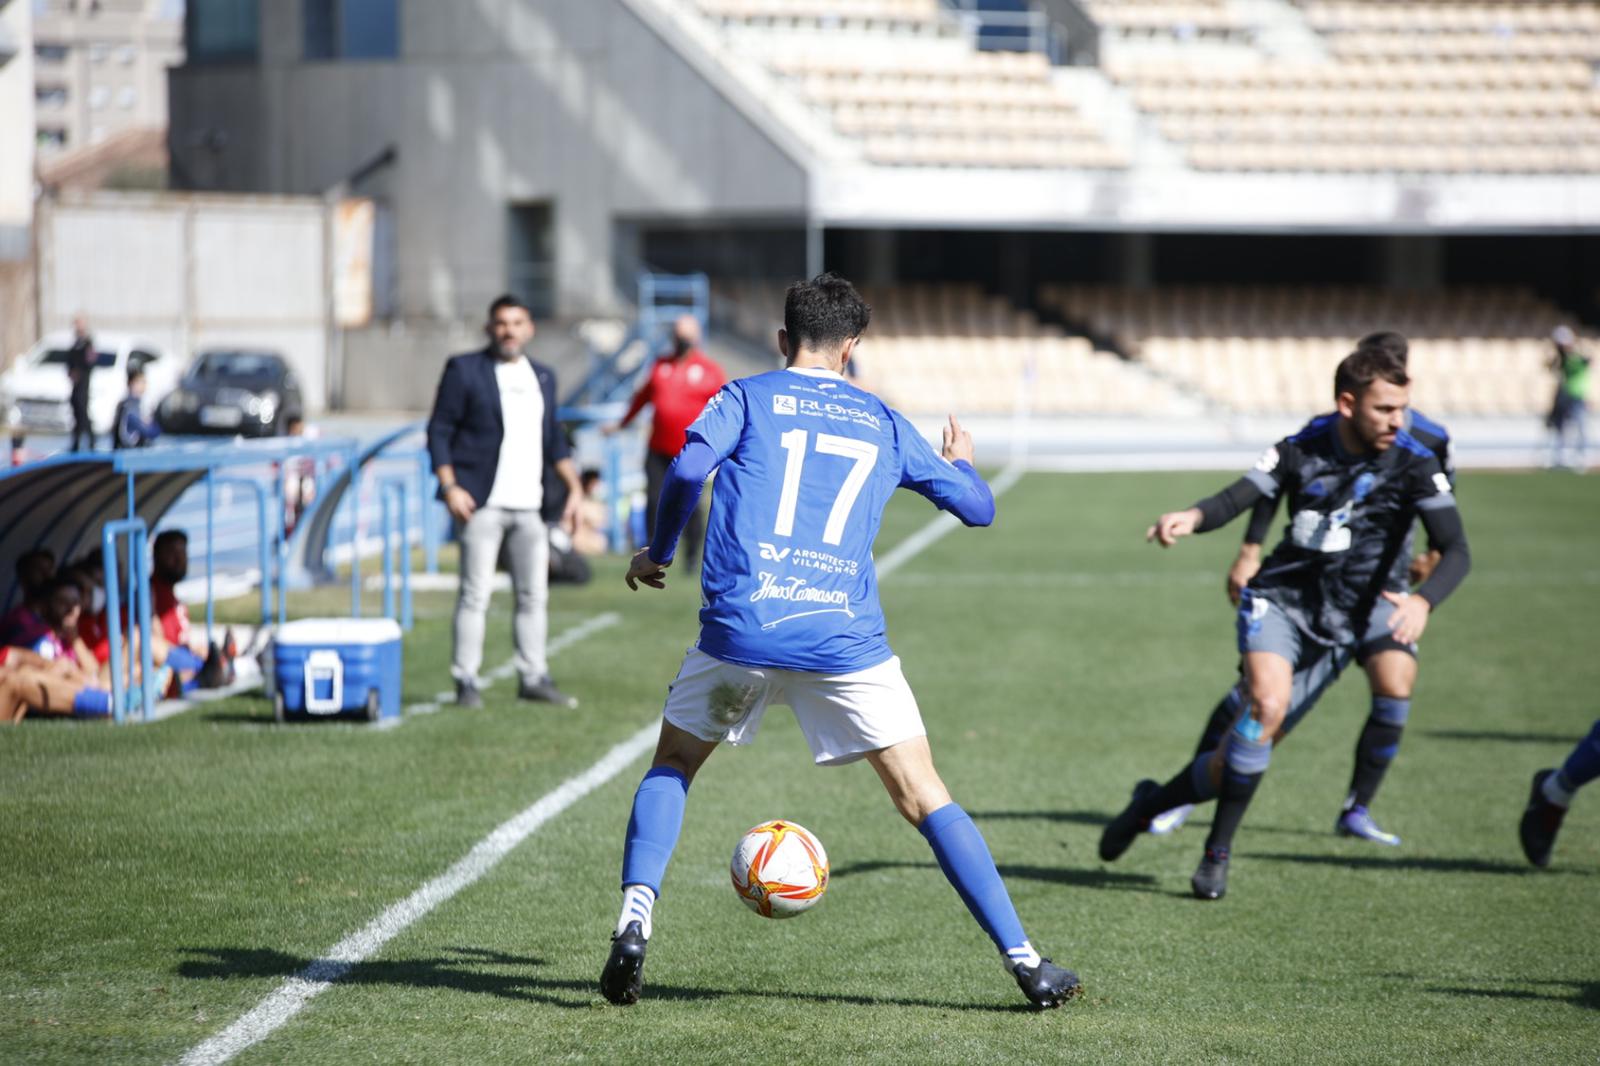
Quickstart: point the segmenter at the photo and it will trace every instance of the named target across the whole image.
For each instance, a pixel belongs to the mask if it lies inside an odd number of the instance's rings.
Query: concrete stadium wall
[[[302,61],[301,4],[262,4],[260,61],[250,65],[187,65],[171,73],[173,167],[178,180],[192,187],[320,194],[393,146],[397,157],[354,186],[353,194],[378,198],[393,221],[395,275],[390,307],[395,318],[476,323],[508,281],[510,207],[517,204],[550,203],[556,308],[564,316],[617,312],[631,297],[614,283],[616,220],[626,218],[803,219],[808,189],[806,169],[711,81],[669,29],[643,20],[625,0],[402,0],[401,57],[394,61]]]
[[[69,328],[74,314],[87,314],[93,329],[134,334],[184,358],[208,347],[251,346],[281,351],[299,375],[307,409],[313,413],[326,407],[329,323],[326,244],[328,229],[327,207],[320,201],[307,199],[102,193],[42,204],[38,221],[40,332]]]

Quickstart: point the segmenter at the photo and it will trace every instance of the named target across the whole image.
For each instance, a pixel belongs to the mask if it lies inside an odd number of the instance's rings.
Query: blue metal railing
[[[122,645],[121,592],[119,587],[116,545],[118,536],[127,536],[129,627],[129,637],[138,632],[140,718],[147,721],[153,717],[155,699],[151,645],[151,608],[148,576],[146,566],[148,532],[143,519],[135,517],[106,523],[102,532],[102,547],[107,603],[106,610],[111,672],[113,718],[119,724],[125,721],[134,665],[130,654],[125,677]],[[128,647],[132,651],[134,642],[130,639]]]

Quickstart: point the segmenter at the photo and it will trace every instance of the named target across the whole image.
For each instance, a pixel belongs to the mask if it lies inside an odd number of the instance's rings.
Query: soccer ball
[[[774,820],[753,827],[741,838],[734,851],[731,863],[732,884],[739,897],[753,910],[765,917],[778,919],[795,916],[814,906],[826,890],[829,874],[829,863],[822,844],[811,832],[793,822]]]

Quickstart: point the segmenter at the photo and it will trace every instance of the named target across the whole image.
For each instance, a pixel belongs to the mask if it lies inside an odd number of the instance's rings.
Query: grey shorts
[[[1314,640],[1304,633],[1279,605],[1246,589],[1242,595],[1238,612],[1238,646],[1240,654],[1259,652],[1275,654],[1289,661],[1294,671],[1290,706],[1283,727],[1284,734],[1292,730],[1353,659],[1362,663],[1379,651],[1398,650],[1417,656],[1417,646],[1396,641],[1387,625],[1396,605],[1381,597],[1371,613],[1361,639],[1356,645],[1331,646]]]

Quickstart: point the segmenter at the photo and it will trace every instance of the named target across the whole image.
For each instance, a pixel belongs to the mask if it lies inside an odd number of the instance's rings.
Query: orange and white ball
[[[731,863],[732,883],[739,896],[751,909],[767,918],[789,918],[813,907],[827,889],[830,863],[821,842],[809,831],[793,822],[775,820],[753,827],[742,837],[734,851]]]

